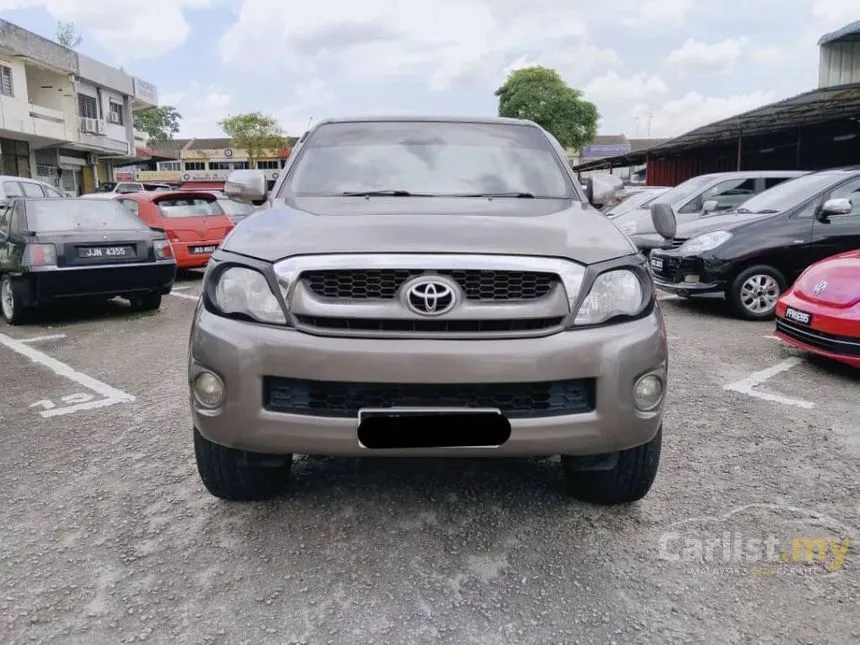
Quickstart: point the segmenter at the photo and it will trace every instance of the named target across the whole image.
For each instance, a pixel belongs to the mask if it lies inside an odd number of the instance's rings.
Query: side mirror
[[[834,198],[826,201],[821,208],[820,215],[825,218],[831,215],[843,215],[850,214],[853,209],[853,204],[851,200],[847,198]]]
[[[262,171],[253,169],[247,170],[236,170],[230,173],[225,181],[224,192],[229,198],[239,202],[250,204],[257,201],[264,201],[267,197],[267,188],[265,176]]]
[[[616,183],[596,177],[588,177],[586,185],[586,194],[590,203],[597,208],[599,208],[604,205],[615,197],[618,189],[621,187],[621,181],[616,179]]]
[[[652,222],[656,231],[664,238],[669,241],[673,240],[677,232],[677,220],[673,210],[669,204],[657,202],[651,205],[650,209],[651,213]]]
[[[703,213],[706,214],[716,211],[719,207],[719,202],[716,200],[706,200],[703,205]]]

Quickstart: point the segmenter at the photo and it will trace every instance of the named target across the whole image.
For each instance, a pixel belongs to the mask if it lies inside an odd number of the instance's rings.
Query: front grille
[[[596,379],[582,379],[548,382],[526,383],[454,384],[351,383],[299,380],[268,376],[264,378],[264,408],[270,411],[322,417],[355,418],[361,408],[428,407],[489,408],[499,409],[509,418],[538,418],[587,413],[594,410],[596,397]]]
[[[653,275],[667,282],[676,283],[681,281],[681,263],[680,259],[674,256],[662,255],[658,257],[663,260],[662,269],[656,269],[651,265]]]
[[[497,333],[546,330],[559,326],[563,323],[564,317],[521,319],[478,320],[460,319],[394,319],[326,317],[302,315],[295,315],[299,324],[320,329],[335,330],[393,332],[458,333]]]
[[[394,299],[403,283],[424,273],[429,273],[451,277],[463,291],[467,300],[480,301],[518,301],[538,299],[548,294],[558,281],[557,274],[541,272],[498,270],[445,270],[429,271],[410,269],[357,269],[353,270],[323,270],[309,271],[302,274],[305,285],[317,296],[329,299],[366,299],[387,300]]]
[[[671,242],[671,248],[675,249],[678,248],[684,244],[687,240],[688,239],[678,238],[674,238]]]
[[[794,325],[778,318],[776,322],[776,331],[781,333],[788,337],[811,347],[832,353],[851,356],[860,356],[860,341],[854,338],[829,334],[815,330]]]

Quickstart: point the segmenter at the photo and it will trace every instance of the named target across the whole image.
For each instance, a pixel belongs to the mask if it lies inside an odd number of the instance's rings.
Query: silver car
[[[316,125],[293,155],[267,198],[265,176],[259,171],[236,171],[228,178],[224,191],[237,201],[263,202],[254,215],[232,230],[209,262],[191,331],[187,377],[199,476],[213,495],[229,499],[260,499],[277,494],[287,481],[293,454],[383,456],[512,457],[559,455],[569,492],[602,505],[630,502],[646,495],[658,470],[667,369],[666,330],[647,263],[626,235],[587,201],[557,141],[536,124],[516,119],[402,118],[327,120]],[[614,187],[589,179],[588,196],[599,204]]]

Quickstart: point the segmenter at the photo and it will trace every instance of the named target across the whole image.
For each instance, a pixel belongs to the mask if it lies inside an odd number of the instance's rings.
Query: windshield
[[[811,198],[831,185],[836,181],[833,175],[827,173],[806,175],[785,181],[751,198],[743,203],[741,207],[736,210],[741,213],[782,212],[800,204]]]
[[[114,182],[105,182],[100,184],[96,189],[96,192],[113,192],[117,184]]]
[[[214,197],[209,197],[194,196],[190,197],[160,199],[156,203],[160,213],[164,217],[174,218],[183,217],[218,216],[225,215],[224,211]]]
[[[619,215],[634,209],[640,206],[645,206],[655,200],[666,191],[650,191],[646,190],[631,196],[627,199],[607,211],[607,217],[613,217]]]
[[[687,180],[665,192],[653,201],[660,203],[672,204],[684,201],[695,194],[709,183],[713,181],[714,176],[702,175]]]
[[[26,207],[28,227],[37,233],[74,231],[79,230],[93,231],[104,230],[129,230],[145,228],[143,222],[116,201],[85,199],[46,199],[28,201]]]
[[[346,192],[397,191],[426,195],[529,194],[539,197],[576,198],[572,185],[548,140],[540,130],[534,127],[504,124],[433,122],[370,122],[366,123],[334,123],[321,126],[307,141],[286,184],[288,190],[298,195],[340,195]]]
[[[226,199],[217,201],[227,215],[248,215],[254,210],[253,206],[246,204]]]

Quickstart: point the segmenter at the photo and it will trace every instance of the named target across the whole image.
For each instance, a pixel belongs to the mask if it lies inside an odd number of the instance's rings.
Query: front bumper
[[[729,268],[726,263],[698,256],[680,256],[677,252],[655,251],[650,255],[649,264],[655,284],[661,290],[681,295],[716,293],[724,293],[728,287],[729,277]]]
[[[32,304],[45,301],[63,300],[69,298],[96,296],[124,296],[145,293],[169,294],[176,276],[177,266],[173,261],[158,261],[143,263],[73,267],[43,267],[31,269],[26,273],[29,290],[29,299]]]
[[[191,335],[189,358],[189,382],[205,368],[218,374],[226,385],[226,403],[216,413],[199,407],[191,400],[193,423],[203,436],[216,443],[253,452],[332,455],[451,456],[542,456],[558,454],[585,455],[605,453],[641,445],[654,437],[662,422],[662,404],[647,413],[634,408],[632,390],[637,378],[653,371],[666,382],[667,358],[665,327],[658,307],[647,318],[607,327],[564,332],[540,338],[468,341],[331,338],[222,318],[198,307]],[[429,390],[442,384],[452,385],[534,383],[594,378],[593,406],[580,413],[555,416],[510,417],[511,435],[507,442],[494,448],[428,448],[375,451],[361,446],[357,437],[358,418],[276,412],[264,407],[266,376],[354,384],[427,384]]]
[[[791,293],[787,293],[778,301],[775,313],[776,318],[774,334],[783,341],[803,351],[812,353],[856,367],[860,368],[860,314],[819,305],[813,306]],[[813,315],[812,324],[806,325],[785,318],[786,307],[790,307]]]

